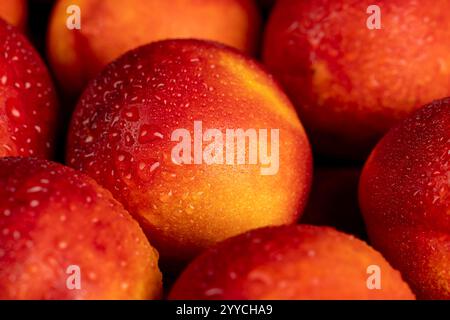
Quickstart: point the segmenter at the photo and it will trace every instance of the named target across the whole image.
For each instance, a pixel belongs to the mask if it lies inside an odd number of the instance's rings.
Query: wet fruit
[[[371,241],[395,267],[400,270],[419,298],[428,299],[450,299],[450,146],[450,99],[446,98],[432,103],[420,109],[388,133],[375,148],[365,166],[360,182],[360,202]]]
[[[378,141],[392,126],[426,103],[450,95],[450,3],[446,0],[405,1],[401,0],[364,1],[344,0],[287,0],[277,2],[273,11],[265,33],[264,60],[269,68],[281,81],[297,108],[311,139],[312,146],[319,154],[334,157],[364,160]],[[378,16],[381,29],[373,29]]]
[[[262,226],[295,223],[304,207],[310,184],[311,156],[309,145],[302,126],[290,102],[268,74],[254,62],[235,51],[214,43],[192,40],[174,40],[151,44],[130,52],[110,65],[92,82],[83,95],[75,111],[71,125],[68,142],[67,163],[89,174],[114,194],[139,221],[165,260],[173,261],[189,259],[203,249],[225,238]]]
[[[0,20],[0,145],[0,156],[32,156],[42,158],[50,158],[53,154],[53,149],[58,113],[58,109],[55,91],[50,77],[46,67],[37,53],[26,38],[11,26]]]
[[[161,275],[157,267],[158,254],[151,246],[138,225],[117,201],[112,198],[111,194],[85,175],[58,164],[31,158],[0,158],[0,245],[0,299],[146,299],[159,297],[161,292]]]

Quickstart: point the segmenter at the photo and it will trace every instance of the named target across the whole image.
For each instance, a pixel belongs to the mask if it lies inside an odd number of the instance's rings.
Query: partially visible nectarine
[[[93,78],[101,69],[127,51],[154,41],[178,38],[191,38],[213,40],[235,47],[249,53],[254,53],[259,42],[260,16],[254,0],[172,0],[168,1],[154,0],[60,0],[56,3],[51,19],[48,34],[48,52],[51,64],[62,87],[68,94],[77,94],[83,89],[89,79]],[[65,11],[75,5],[81,10],[81,28],[73,30],[67,28],[66,23],[70,15]]]
[[[390,266],[380,254],[361,241],[330,228],[302,225],[260,229],[227,240],[204,253],[190,264],[175,284],[170,294],[170,299],[258,300],[291,299],[413,299],[414,297],[406,283],[402,280],[401,275]],[[379,287],[373,287],[371,276],[375,275],[375,269],[381,281]]]
[[[84,93],[73,115],[68,139],[67,164],[89,174],[112,192],[139,221],[164,260],[186,260],[218,241],[252,229],[265,226],[295,223],[305,205],[310,185],[312,160],[308,140],[293,107],[285,95],[269,75],[256,63],[235,50],[213,43],[195,40],[172,40],[150,44],[129,52],[111,64],[92,82]],[[180,143],[187,147],[180,150]]]
[[[161,292],[161,275],[158,268],[158,254],[150,245],[139,226],[116,200],[112,198],[111,194],[85,175],[58,164],[31,158],[0,158],[0,299],[137,299],[158,298]]]
[[[56,94],[48,70],[36,51],[25,37],[13,27],[0,19],[0,152],[0,156],[32,156],[42,158],[52,158],[58,115],[59,115]]]
[[[431,103],[414,113],[406,120],[390,131],[375,148],[365,166],[360,183],[360,202],[370,237],[375,247],[379,249],[392,264],[401,271],[419,298],[430,299],[450,299],[450,98]]]
[[[27,0],[0,0],[0,18],[4,19],[9,23],[17,27],[22,30],[24,30],[26,26],[27,12]]]
[[[308,132],[314,149],[323,155],[343,158],[364,159],[382,136],[394,125],[425,103],[450,95],[450,3],[446,0],[424,0],[420,1],[388,0],[373,1],[369,0],[284,0],[276,3],[266,30],[264,50],[264,61],[269,68],[281,81],[296,106]],[[380,29],[374,29],[378,10],[373,5],[379,7]]]

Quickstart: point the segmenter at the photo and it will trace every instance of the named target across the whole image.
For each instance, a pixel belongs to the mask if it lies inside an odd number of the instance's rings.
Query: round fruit
[[[157,267],[158,254],[150,245],[139,226],[116,200],[89,177],[61,165],[31,158],[0,158],[0,245],[0,299],[142,299],[159,297],[161,289],[161,275]]]
[[[26,26],[27,12],[27,0],[0,0],[0,18],[4,19],[7,22],[19,28],[19,29],[24,30]]]
[[[67,163],[89,174],[112,192],[139,221],[163,257],[171,260],[186,259],[212,244],[229,237],[258,227],[292,223],[296,221],[305,204],[310,185],[312,160],[308,140],[292,105],[274,81],[254,62],[235,51],[217,44],[194,40],[174,40],[151,44],[132,51],[110,65],[92,82],[84,93],[75,111],[71,125],[68,142]]]
[[[51,18],[48,36],[48,54],[54,70],[63,88],[69,94],[78,94],[84,87],[89,79],[93,78],[106,65],[127,51],[154,41],[178,38],[191,38],[213,40],[232,46],[250,53],[254,53],[259,40],[260,16],[254,0],[172,0],[168,1],[154,0],[59,0],[56,4]],[[73,6],[78,6],[80,13],[80,29],[70,29],[66,27],[67,21],[71,26],[76,20],[77,9]],[[67,14],[68,7],[71,11],[72,15]]]
[[[415,297],[401,278],[400,274],[389,265],[380,254],[361,241],[330,228],[302,225],[260,229],[227,240],[204,253],[190,264],[175,284],[170,295],[171,299],[257,300],[290,299],[412,299]],[[379,276],[381,280],[379,289],[372,287],[372,279],[374,275]],[[372,269],[377,270],[378,274],[373,273]]]
[[[13,27],[0,20],[0,145],[0,157],[7,156],[32,156],[42,158],[48,158],[52,157],[58,112],[56,94],[50,77],[46,67],[37,53],[25,37]]]

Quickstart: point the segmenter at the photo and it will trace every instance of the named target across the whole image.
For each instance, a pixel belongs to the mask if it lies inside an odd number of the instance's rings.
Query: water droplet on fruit
[[[32,200],[30,203],[30,207],[34,208],[38,206],[39,206],[39,201],[35,200]]]
[[[159,197],[159,200],[164,203],[165,203],[169,202],[173,195],[173,193],[171,189],[168,193],[161,193]]]
[[[163,170],[165,171],[161,171],[161,176],[164,181],[170,182],[172,181],[176,181],[177,177],[176,173],[171,171]]]
[[[140,180],[147,182],[152,180],[155,174],[158,170],[157,170],[160,166],[160,162],[158,159],[154,158],[155,159],[149,159],[142,161],[140,161],[137,165],[136,169],[136,173]]]
[[[195,208],[192,204],[188,204],[184,209],[184,212],[189,215],[194,213],[195,212]]]
[[[18,110],[14,107],[12,107],[11,110],[11,115],[16,118],[20,118],[20,114],[19,110]]]
[[[265,286],[272,286],[273,283],[272,278],[272,277],[264,272],[256,270],[249,273],[248,278],[250,281],[258,283]]]
[[[165,137],[164,136],[161,132],[159,132],[157,127],[147,124],[145,124],[140,127],[139,131],[138,142],[141,144],[147,144],[152,143],[156,141],[161,140]]]
[[[66,249],[68,245],[67,243],[68,242],[62,241],[58,243],[58,248],[63,250]]]
[[[223,289],[217,288],[213,288],[206,290],[204,294],[206,295],[204,296],[210,297],[215,296],[219,296],[223,294],[224,293]]]
[[[128,121],[135,122],[139,120],[139,112],[137,108],[138,107],[130,107],[132,108],[127,108],[122,111],[122,116]]]
[[[130,147],[134,145],[135,141],[131,133],[127,132],[125,135],[125,142],[126,146]]]

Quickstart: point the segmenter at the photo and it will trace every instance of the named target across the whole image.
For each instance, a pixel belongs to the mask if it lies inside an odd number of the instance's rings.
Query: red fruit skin
[[[161,275],[157,266],[158,254],[150,245],[139,226],[109,192],[85,175],[58,164],[32,158],[12,158],[6,157],[0,159],[0,237],[0,299],[140,299],[157,298],[161,293]],[[70,265],[78,265],[81,271],[81,290],[69,290],[66,284],[69,274],[65,273]]]
[[[450,99],[446,98],[432,103],[420,109],[388,133],[375,148],[367,162],[361,177],[359,191],[360,203],[371,241],[395,267],[400,270],[418,297],[424,299],[450,299],[450,198],[449,194],[450,176]]]
[[[49,23],[47,49],[50,62],[60,85],[66,94],[77,96],[85,87],[90,79],[94,78],[105,66],[128,51],[149,43],[169,39],[200,39],[216,41],[239,49],[253,55],[259,47],[261,19],[255,0],[172,0],[168,1],[154,0],[58,0],[55,4]],[[72,30],[66,28],[67,15],[66,10],[71,5],[78,5],[82,13],[81,30]]]
[[[66,161],[69,165],[89,174],[112,192],[139,221],[164,260],[176,263],[190,259],[200,251],[221,240],[259,227],[295,223],[304,208],[311,183],[312,157],[307,137],[291,103],[270,76],[256,63],[236,51],[214,43],[194,40],[170,40],[151,44],[131,51],[107,67],[85,91],[73,115],[69,135]],[[171,159],[171,152],[176,143],[171,141],[171,135],[175,129],[186,128],[193,137],[193,125],[195,120],[203,122],[203,129],[214,128],[219,130],[261,128],[280,130],[280,147],[279,172],[272,176],[262,176],[259,165],[176,165]]]
[[[279,78],[296,107],[310,137],[313,149],[325,156],[358,160],[366,159],[377,142],[391,127],[424,104],[450,95],[450,3],[446,0],[383,0],[379,1],[363,0],[287,0],[276,3],[266,29],[263,55],[265,64]],[[381,30],[371,30],[365,25],[370,14],[366,13],[368,7],[375,4],[381,8]]]
[[[175,284],[168,298],[176,300],[192,300],[196,299],[215,300],[232,300],[313,299],[414,299],[414,296],[405,282],[401,278],[400,274],[391,267],[380,254],[361,241],[355,238],[326,227],[316,227],[304,225],[258,229],[227,240],[204,253],[191,263]],[[382,286],[380,290],[369,290],[366,283],[368,276],[366,268],[371,265],[377,265],[381,268]]]
[[[48,71],[38,54],[26,38],[14,28],[0,19],[0,157],[11,156],[31,156],[39,158],[51,158],[53,154],[53,149],[58,111],[56,94]]]

